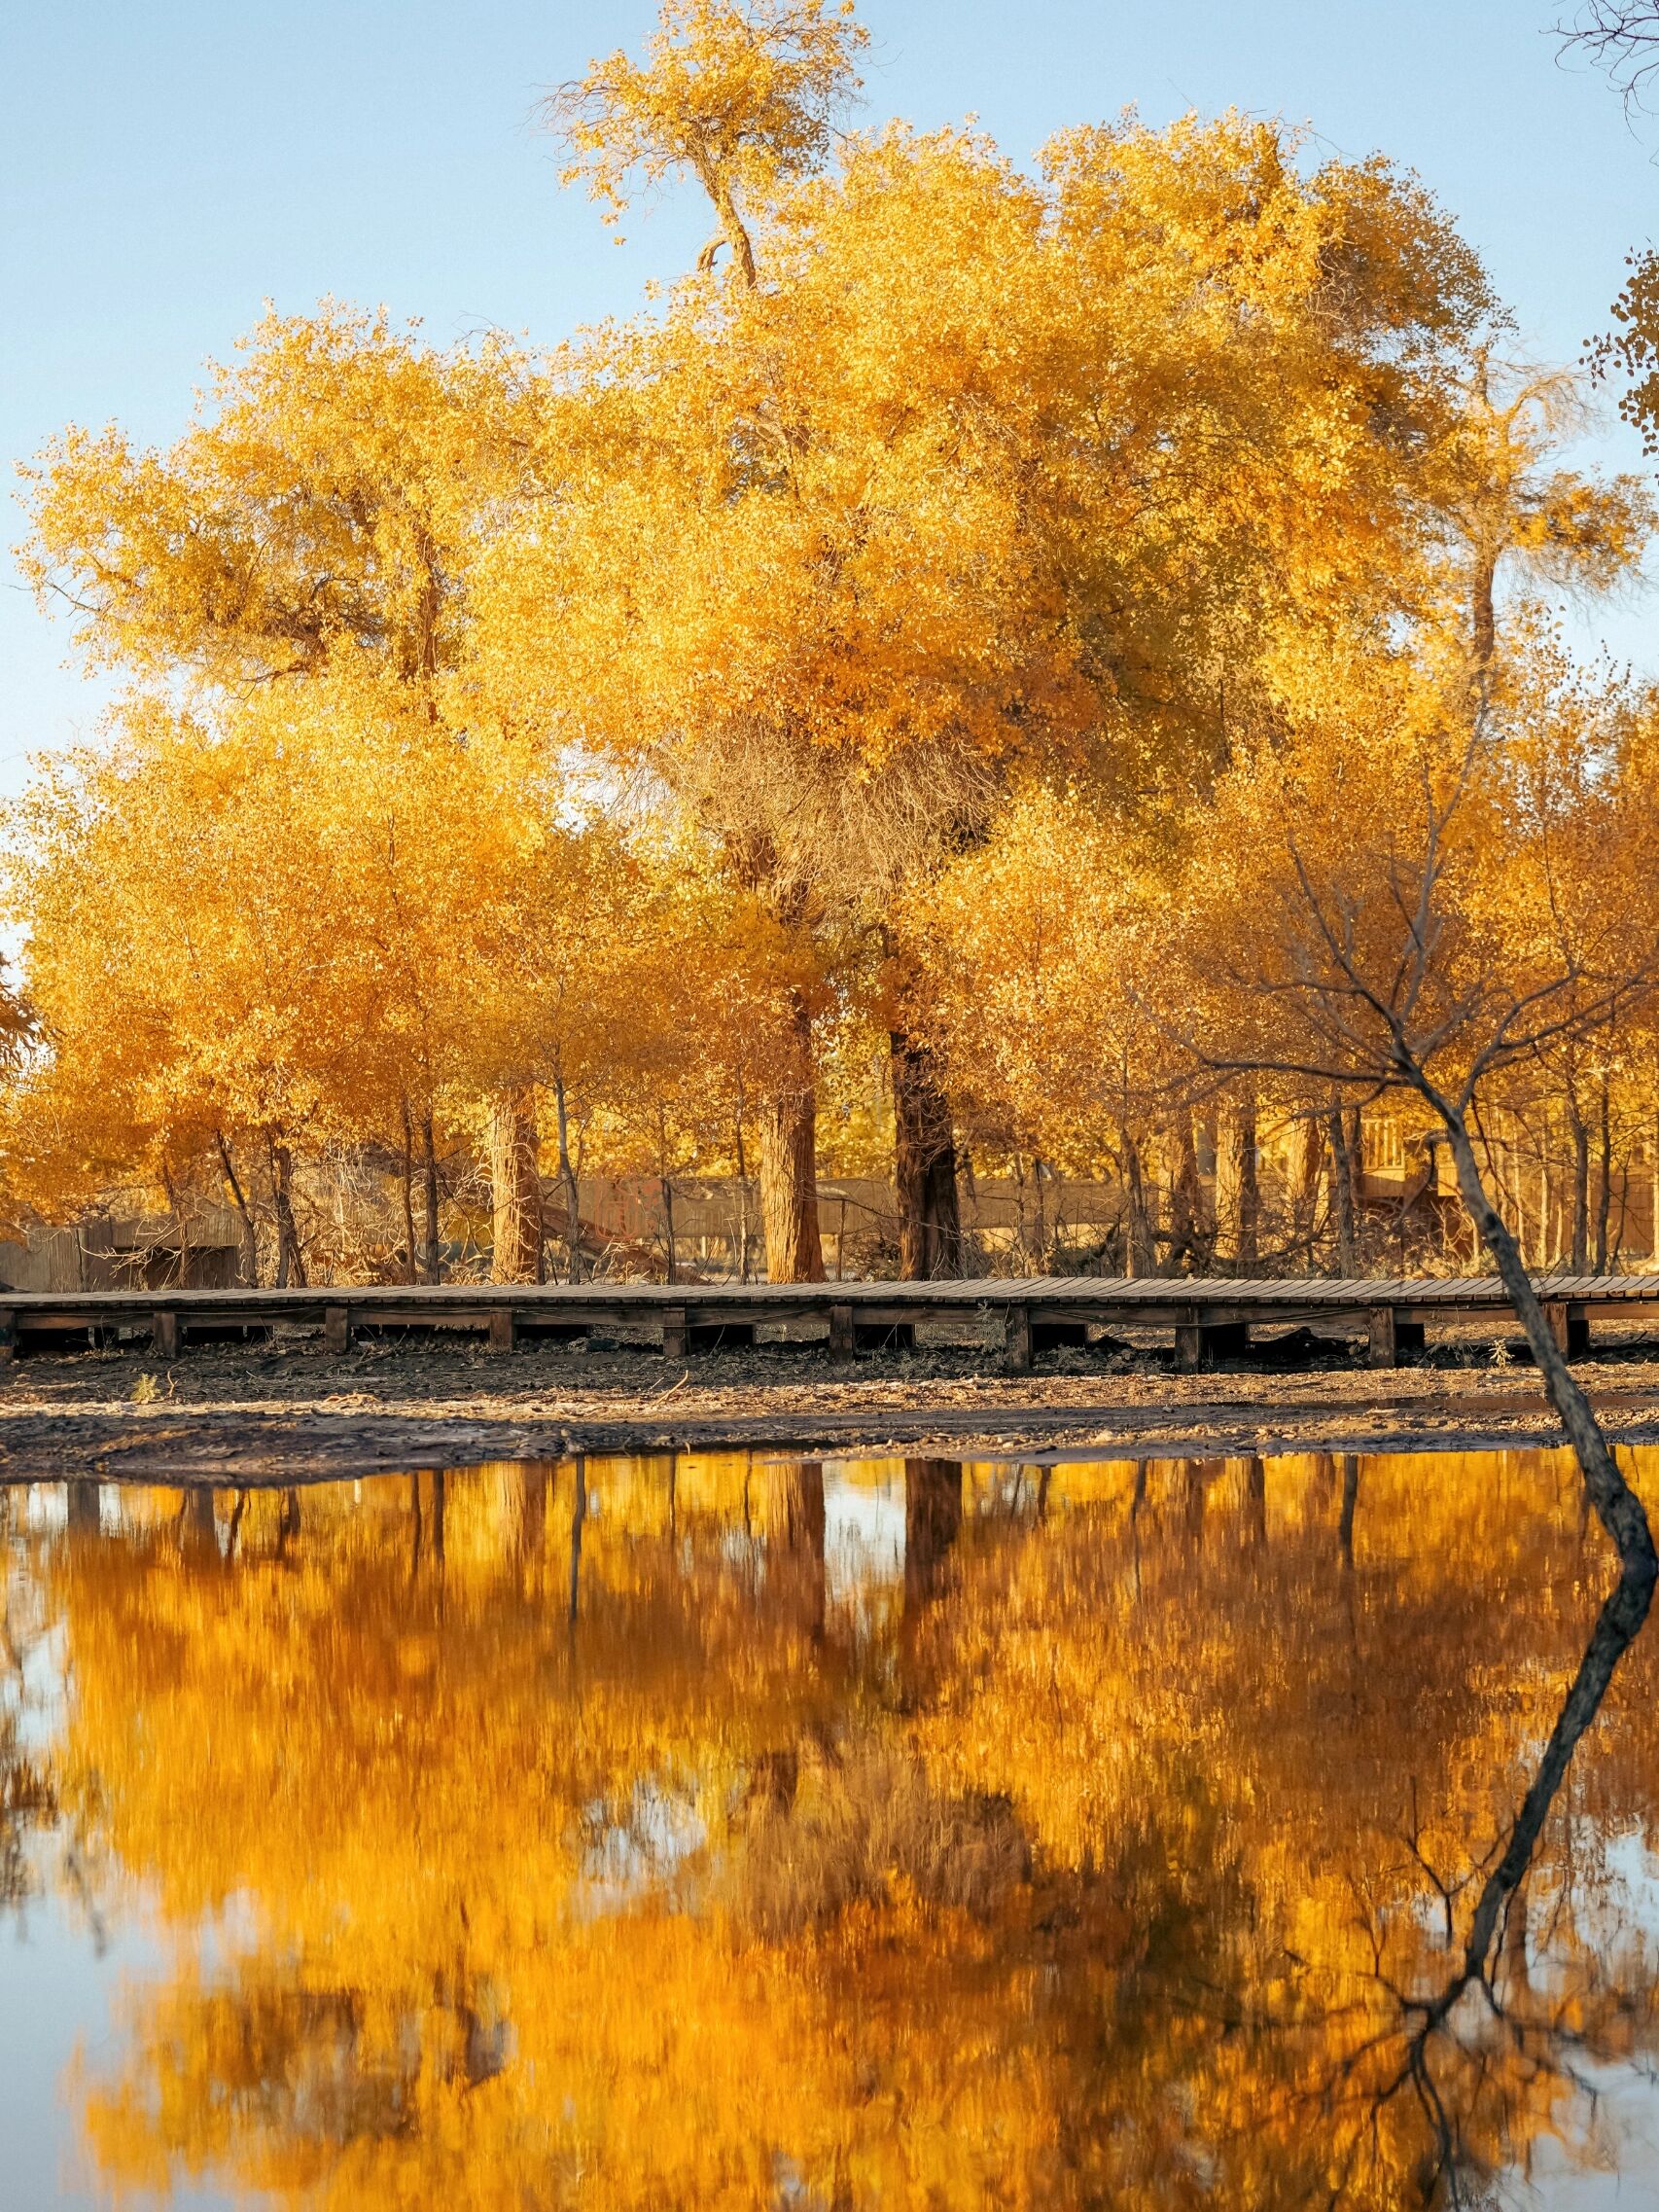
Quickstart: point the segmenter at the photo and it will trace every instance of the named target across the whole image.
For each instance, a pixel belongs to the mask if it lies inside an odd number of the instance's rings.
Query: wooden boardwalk
[[[583,1284],[569,1286],[321,1287],[292,1290],[127,1290],[71,1294],[0,1292],[0,1356],[146,1338],[159,1358],[173,1359],[191,1343],[255,1338],[280,1325],[321,1332],[326,1349],[344,1352],[355,1335],[437,1330],[477,1332],[494,1350],[510,1351],[518,1340],[620,1333],[656,1341],[671,1359],[754,1341],[757,1329],[784,1322],[798,1336],[818,1335],[833,1358],[910,1344],[918,1319],[1001,1324],[1006,1361],[1014,1371],[1029,1369],[1034,1353],[1127,1326],[1172,1332],[1179,1365],[1191,1370],[1249,1353],[1252,1332],[1307,1328],[1363,1338],[1373,1366],[1391,1366],[1425,1343],[1428,1329],[1452,1322],[1513,1323],[1508,1302],[1497,1278],[1197,1280],[1079,1278],[996,1278],[913,1284],[864,1281],[796,1285]],[[1593,1323],[1659,1323],[1659,1275],[1588,1277],[1537,1277],[1557,1339],[1573,1356],[1589,1350]]]

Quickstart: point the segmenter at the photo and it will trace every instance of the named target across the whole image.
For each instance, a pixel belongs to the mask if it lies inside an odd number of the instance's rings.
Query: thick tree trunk
[[[786,1072],[774,1090],[761,1101],[758,1111],[760,1202],[768,1279],[772,1282],[814,1282],[826,1279],[820,1235],[816,1185],[816,1114],[810,1015],[797,997],[791,1012]]]
[[[492,1281],[498,1282],[541,1282],[544,1278],[544,1232],[534,1092],[527,1088],[501,1094],[492,1105],[489,1138],[493,1223]]]
[[[1327,1114],[1326,1129],[1329,1148],[1335,1228],[1337,1275],[1340,1279],[1353,1280],[1357,1273],[1354,1179],[1341,1110],[1333,1105]]]
[[[1255,1101],[1242,1100],[1222,1118],[1217,1163],[1217,1208],[1218,1240],[1239,1273],[1247,1274],[1257,1265],[1259,1213]]]
[[[1139,1146],[1133,1133],[1123,1124],[1118,1125],[1126,1206],[1125,1275],[1132,1278],[1153,1274],[1156,1267],[1156,1243],[1149,1202],[1149,1192]]]
[[[895,1174],[898,1207],[900,1280],[915,1281],[951,1277],[960,1273],[962,1245],[956,1153],[949,1102],[935,1080],[931,1053],[901,1031],[890,1032],[890,1067],[895,1112]]]
[[[1168,1264],[1173,1273],[1190,1262],[1194,1271],[1202,1271],[1201,1254],[1208,1241],[1205,1220],[1204,1196],[1191,1116],[1183,1111],[1173,1129],[1173,1158],[1170,1175],[1171,1227]]]

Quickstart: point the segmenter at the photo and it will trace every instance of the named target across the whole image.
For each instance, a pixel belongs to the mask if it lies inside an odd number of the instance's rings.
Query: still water
[[[0,2205],[350,2208],[806,2208],[1594,2206],[1659,2204],[1659,1624],[1620,1652],[1592,1637],[1617,1567],[1564,1455],[1524,1453],[1020,1465],[706,1457],[507,1467],[239,1495],[58,1484],[0,1491]],[[1514,1826],[1587,1649],[1597,1709],[1518,1866]],[[1490,1951],[1471,1971],[1468,1941],[1484,1898],[1499,1904]]]

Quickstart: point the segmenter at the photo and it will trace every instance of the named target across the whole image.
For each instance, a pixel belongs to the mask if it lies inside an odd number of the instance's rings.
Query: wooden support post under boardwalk
[[[179,1356],[179,1328],[177,1312],[166,1308],[157,1308],[151,1313],[151,1339],[153,1352],[159,1359],[170,1361]]]
[[[9,1364],[15,1359],[17,1352],[18,1335],[17,1316],[14,1309],[0,1309],[0,1365]]]
[[[350,1350],[351,1329],[349,1308],[344,1305],[330,1305],[325,1307],[323,1336],[325,1348],[331,1353],[342,1354]]]
[[[1009,1305],[1005,1316],[1005,1337],[1006,1364],[1010,1372],[1022,1374],[1031,1372],[1033,1364],[1033,1349],[1031,1312],[1028,1304]]]
[[[490,1311],[488,1332],[488,1349],[493,1353],[511,1353],[515,1347],[515,1316],[510,1307]]]
[[[1216,1323],[1182,1322],[1176,1328],[1177,1371],[1190,1373],[1211,1369],[1219,1358],[1245,1357],[1249,1350],[1249,1324],[1241,1322]]]
[[[830,1358],[834,1361],[851,1361],[856,1351],[853,1307],[847,1303],[834,1303],[829,1308],[829,1329],[828,1349]]]
[[[1406,1355],[1422,1351],[1425,1346],[1425,1331],[1422,1323],[1400,1318],[1395,1309],[1390,1306],[1370,1308],[1367,1314],[1368,1341],[1368,1365],[1377,1368],[1400,1366]]]
[[[1569,1361],[1588,1357],[1590,1349],[1590,1329],[1588,1315],[1584,1308],[1563,1301],[1546,1301],[1543,1311],[1556,1346]]]
[[[686,1307],[673,1306],[662,1309],[662,1353],[667,1358],[680,1361],[686,1357],[688,1344],[688,1327]]]

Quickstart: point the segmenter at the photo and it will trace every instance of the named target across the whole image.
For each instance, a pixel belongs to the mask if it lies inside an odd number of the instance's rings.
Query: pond
[[[1591,2206],[1659,2202],[1659,1627],[1595,1640],[1617,1564],[1562,1453],[1029,1463],[689,1457],[522,1465],[237,1494],[77,1483],[0,1488],[0,2204],[326,2207],[811,2207]],[[1574,1679],[1590,1722],[1562,1774],[1536,1781]],[[1470,1932],[1484,1909],[1493,1940],[1470,1971]],[[1659,1466],[1627,1462],[1650,1498]]]

